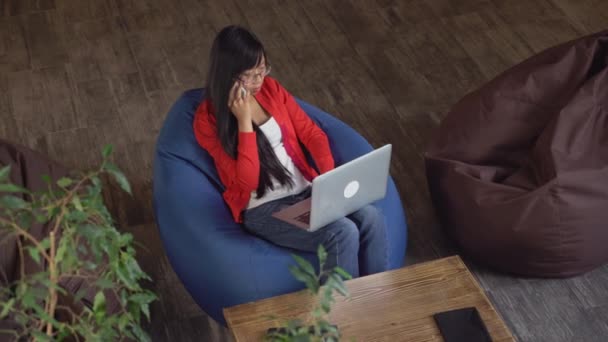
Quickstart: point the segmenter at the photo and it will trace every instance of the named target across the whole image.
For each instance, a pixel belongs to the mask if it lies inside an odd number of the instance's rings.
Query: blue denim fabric
[[[328,254],[325,268],[330,269],[336,266],[340,266],[354,277],[366,275],[384,271],[388,269],[388,258],[386,230],[383,216],[375,206],[368,205],[353,213],[313,232],[307,231],[271,216],[273,212],[294,204],[310,196],[310,187],[301,193],[265,203],[257,207],[244,211],[243,217],[245,229],[251,233],[280,246],[291,248],[296,250],[315,253],[320,243],[324,246]]]

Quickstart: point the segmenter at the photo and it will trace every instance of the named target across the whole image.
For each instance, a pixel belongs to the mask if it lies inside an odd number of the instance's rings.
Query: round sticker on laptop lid
[[[344,197],[346,198],[350,198],[352,197],[358,192],[359,188],[359,182],[357,181],[350,181],[352,182],[348,183],[344,190]]]

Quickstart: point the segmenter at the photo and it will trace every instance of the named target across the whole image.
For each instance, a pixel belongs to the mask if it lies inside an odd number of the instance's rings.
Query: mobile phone
[[[437,313],[433,315],[435,321],[445,341],[446,342],[459,342],[463,341],[474,342],[492,342],[492,340],[486,326],[480,316],[479,313],[475,307],[468,307],[460,309]]]
[[[241,97],[245,97],[247,94],[247,90],[243,87],[242,86],[240,87]]]

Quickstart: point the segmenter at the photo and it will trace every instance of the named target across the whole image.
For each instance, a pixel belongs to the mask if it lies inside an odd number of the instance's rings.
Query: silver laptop
[[[309,231],[314,231],[336,220],[354,212],[366,205],[384,197],[386,193],[391,155],[392,145],[388,144],[355,159],[315,178],[312,183],[312,194],[309,198],[274,213],[272,215],[277,218]]]

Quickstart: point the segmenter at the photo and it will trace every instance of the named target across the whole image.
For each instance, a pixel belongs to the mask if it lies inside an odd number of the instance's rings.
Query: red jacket
[[[233,159],[225,152],[217,135],[216,122],[209,99],[205,99],[197,109],[193,125],[195,136],[200,146],[206,150],[213,158],[220,178],[225,187],[223,197],[231,211],[235,221],[242,222],[241,214],[249,202],[252,191],[256,190],[258,186],[260,166],[255,132],[238,132],[237,158]],[[318,174],[308,163],[298,141],[305,145],[322,174],[334,168],[334,162],[326,135],[307,115],[300,107],[293,98],[277,81],[270,77],[266,77],[260,90],[254,97],[260,104],[275,120],[281,129],[284,147],[294,163],[308,181],[312,181]]]

